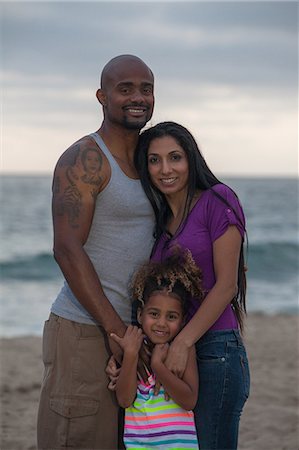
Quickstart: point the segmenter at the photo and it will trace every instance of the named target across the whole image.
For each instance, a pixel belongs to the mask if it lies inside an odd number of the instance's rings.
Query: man
[[[65,151],[58,161],[53,177],[53,196],[54,256],[62,271],[66,281],[52,306],[49,320],[45,324],[43,342],[43,359],[45,367],[38,417],[38,449],[118,449],[118,407],[113,393],[107,389],[108,380],[104,369],[111,353],[120,359],[120,348],[109,338],[111,331],[122,336],[131,319],[131,307],[127,291],[129,278],[138,265],[150,256],[154,219],[152,210],[143,191],[133,163],[134,153],[140,131],[151,118],[154,105],[153,85],[154,79],[152,72],[142,60],[133,55],[121,55],[109,61],[102,71],[101,86],[96,95],[103,108],[103,123],[98,131],[82,138]]]

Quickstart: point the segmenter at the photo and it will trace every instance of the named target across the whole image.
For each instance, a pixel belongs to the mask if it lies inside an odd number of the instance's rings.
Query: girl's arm
[[[157,344],[154,348],[151,363],[151,367],[159,381],[163,386],[168,395],[179,405],[184,409],[188,410],[192,410],[195,406],[197,400],[198,390],[198,373],[196,361],[196,355],[194,346],[191,347],[188,356],[186,368],[182,378],[177,377],[174,373],[169,370],[164,363],[169,346],[168,344]]]
[[[125,408],[129,406],[133,403],[136,396],[137,386],[137,367],[139,355],[139,351],[143,341],[143,336],[142,331],[140,328],[133,326],[129,326],[123,338],[120,337],[112,333],[110,336],[114,341],[120,345],[124,352],[122,363],[117,381],[116,382],[115,390],[118,402],[121,407]]]
[[[169,350],[166,362],[167,367],[180,377],[183,374],[187,363],[187,358],[189,350],[218,319],[237,292],[237,283],[239,258],[242,238],[236,226],[229,226],[226,232],[213,243],[213,253],[214,267],[216,282],[214,286],[210,291],[193,317],[176,337],[172,343]]]

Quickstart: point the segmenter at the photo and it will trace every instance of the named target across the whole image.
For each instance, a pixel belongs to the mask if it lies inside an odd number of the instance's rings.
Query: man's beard
[[[145,126],[149,119],[147,119],[140,121],[135,121],[137,122],[132,121],[128,121],[126,117],[123,120],[123,124],[126,129],[133,130],[140,130]]]

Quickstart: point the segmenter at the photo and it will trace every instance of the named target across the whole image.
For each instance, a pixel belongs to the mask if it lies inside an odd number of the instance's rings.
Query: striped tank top
[[[136,399],[133,404],[125,410],[124,442],[127,449],[171,449],[176,450],[199,449],[194,420],[193,412],[184,410],[171,399],[167,402],[164,398],[164,391],[162,387],[159,393],[156,397],[154,394],[155,378],[151,374],[148,379],[148,384],[141,382],[138,383]]]

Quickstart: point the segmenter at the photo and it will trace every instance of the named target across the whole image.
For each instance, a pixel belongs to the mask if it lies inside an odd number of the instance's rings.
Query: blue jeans
[[[199,442],[201,450],[212,450],[237,449],[239,422],[243,407],[249,395],[250,379],[249,369],[246,351],[238,330],[221,330],[206,333],[196,344],[197,359],[199,374],[199,394],[197,404],[194,411]]]

